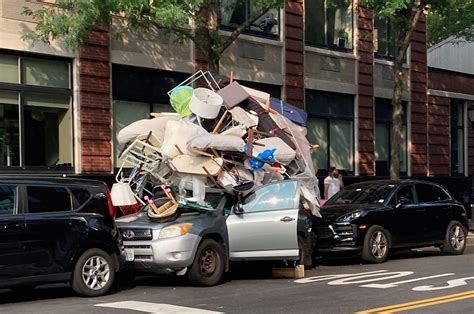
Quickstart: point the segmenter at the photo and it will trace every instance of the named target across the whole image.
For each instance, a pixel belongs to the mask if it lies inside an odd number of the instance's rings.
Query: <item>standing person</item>
[[[335,167],[331,167],[328,175],[324,180],[324,195],[326,200],[330,199],[333,195],[340,191],[344,186],[342,179],[342,177],[338,172],[338,171]]]

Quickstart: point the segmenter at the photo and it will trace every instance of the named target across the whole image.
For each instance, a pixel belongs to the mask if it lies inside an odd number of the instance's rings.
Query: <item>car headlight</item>
[[[184,223],[180,224],[177,224],[169,226],[164,228],[160,231],[159,236],[160,239],[173,237],[185,235],[190,231],[192,227],[192,223]]]
[[[342,216],[337,219],[338,221],[349,222],[358,218],[361,216],[361,211],[355,211]]]

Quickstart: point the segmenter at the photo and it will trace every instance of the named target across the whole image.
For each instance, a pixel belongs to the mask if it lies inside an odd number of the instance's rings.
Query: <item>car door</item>
[[[42,186],[30,185],[26,187],[26,199],[28,215],[25,220],[26,227],[25,232],[25,245],[28,253],[25,259],[26,263],[25,272],[28,276],[36,276],[65,273],[68,264],[72,257],[71,247],[78,245],[76,237],[78,233],[77,227],[86,224],[86,221],[72,212],[73,206],[73,198],[66,187],[58,186]]]
[[[449,195],[439,187],[435,185],[427,183],[417,183],[415,186],[416,188],[420,209],[423,215],[424,222],[423,241],[427,243],[437,242],[444,239],[445,232],[450,220],[449,216],[451,203]]]
[[[390,221],[390,231],[392,234],[392,241],[394,246],[409,246],[418,243],[424,226],[424,220],[423,211],[418,205],[415,187],[413,184],[406,184],[401,186],[395,193],[394,211],[393,220]]]
[[[297,181],[289,180],[265,185],[256,190],[244,199],[241,206],[242,212],[237,214],[234,210],[226,220],[228,230],[230,258],[234,260],[243,259],[276,259],[293,258],[298,257],[297,228],[298,216],[298,211],[299,185]]]
[[[19,195],[17,186],[9,185],[1,185],[0,188],[0,285],[8,281],[22,276],[22,270],[21,263],[24,250],[23,245],[23,239],[25,228],[24,216],[19,211]]]

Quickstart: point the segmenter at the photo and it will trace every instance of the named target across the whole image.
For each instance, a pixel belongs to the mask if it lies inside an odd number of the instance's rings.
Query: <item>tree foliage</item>
[[[84,45],[91,30],[98,25],[110,26],[113,18],[121,19],[123,23],[117,24],[117,34],[122,35],[134,31],[146,31],[153,28],[166,30],[176,35],[179,40],[192,40],[209,60],[211,66],[215,67],[217,72],[220,56],[241,33],[270,9],[281,7],[283,0],[239,0],[228,1],[226,6],[223,0],[86,0],[56,0],[54,7],[47,5],[36,11],[26,8],[24,13],[33,17],[37,24],[35,32],[24,35],[24,39],[48,43],[52,40],[60,39],[64,41],[67,46],[74,49]],[[248,17],[229,34],[223,34],[219,33],[221,21],[221,8],[232,10],[237,6],[249,1],[252,3],[254,9]]]
[[[429,12],[427,21],[428,23],[428,44],[431,46],[449,37],[453,36],[461,40],[474,41],[474,0],[437,0],[432,2],[432,10]]]

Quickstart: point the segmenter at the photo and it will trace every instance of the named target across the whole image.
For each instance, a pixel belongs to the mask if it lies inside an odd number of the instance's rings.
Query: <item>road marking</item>
[[[442,274],[424,277],[421,277],[407,280],[389,283],[381,284],[376,284],[378,283],[363,285],[360,287],[373,288],[378,288],[382,289],[391,288],[397,287],[398,285],[419,281],[441,277],[450,276],[455,274],[453,273],[445,273],[447,274]]]
[[[194,308],[179,306],[169,304],[135,301],[120,301],[122,302],[102,303],[94,305],[100,307],[105,307],[119,309],[124,309],[145,312],[149,313],[172,314],[182,313],[183,314],[217,314],[223,312],[218,312]]]
[[[388,272],[372,274],[368,274],[357,276],[353,276],[346,278],[339,279],[328,282],[328,285],[341,285],[358,284],[371,282],[391,279],[408,276],[413,274],[415,272],[409,271],[402,271],[398,272]],[[363,278],[369,278],[371,277],[375,277],[377,278],[365,279]]]
[[[466,278],[461,278],[447,281],[447,286],[436,287],[432,285],[428,285],[415,287],[411,290],[416,291],[432,291],[446,289],[467,285],[468,283],[465,281],[470,280],[474,280],[474,277],[464,277]]]
[[[419,300],[405,303],[396,304],[388,306],[371,309],[357,312],[354,314],[386,313],[394,313],[407,310],[435,305],[445,303],[457,301],[470,298],[474,298],[474,290],[464,292],[432,298]]]

